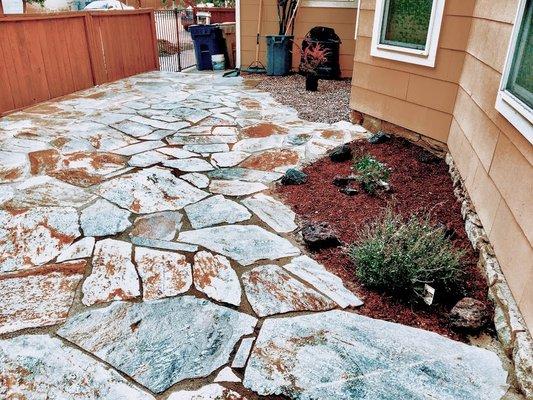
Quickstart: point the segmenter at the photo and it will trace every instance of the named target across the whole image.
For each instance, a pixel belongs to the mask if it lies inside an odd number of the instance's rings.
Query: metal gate
[[[187,10],[173,9],[175,10],[158,10],[154,11],[155,17],[156,33],[158,46],[160,65],[160,70],[179,72],[185,69],[196,65],[193,42],[190,33],[186,30],[192,21],[192,13],[187,12]]]

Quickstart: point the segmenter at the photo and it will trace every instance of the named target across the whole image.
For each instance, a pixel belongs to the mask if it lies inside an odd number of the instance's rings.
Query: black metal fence
[[[154,12],[155,16],[156,32],[159,54],[160,66],[160,70],[165,71],[175,71],[179,72],[185,69],[196,65],[193,42],[190,34],[186,29],[192,21],[192,16],[185,10],[175,9],[173,10],[157,10]]]

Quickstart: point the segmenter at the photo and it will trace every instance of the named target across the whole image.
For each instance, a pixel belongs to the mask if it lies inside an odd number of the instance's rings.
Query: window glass
[[[386,0],[384,10],[384,16],[383,25],[380,43],[390,45],[422,50],[426,49],[426,45],[433,4],[433,0]]]
[[[533,0],[527,0],[523,19],[518,36],[506,89],[526,104],[529,108],[533,108],[533,31],[532,27],[533,21]]]

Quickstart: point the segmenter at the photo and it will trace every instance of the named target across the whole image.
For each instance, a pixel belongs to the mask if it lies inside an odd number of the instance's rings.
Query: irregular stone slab
[[[269,183],[273,182],[277,180],[283,176],[283,174],[274,172],[249,169],[241,168],[222,168],[209,172],[208,175],[211,178],[217,179],[232,180],[238,180],[252,182]]]
[[[249,138],[241,140],[233,145],[233,150],[237,150],[244,151],[250,153],[254,153],[263,151],[275,148],[279,148],[282,146],[285,136],[281,135],[271,135],[273,136],[258,138]]]
[[[269,196],[259,193],[243,200],[242,203],[257,215],[262,220],[273,229],[277,232],[290,232],[298,228],[294,221],[295,217],[295,213],[289,208],[280,202]]]
[[[113,150],[113,153],[126,156],[129,156],[147,151],[156,149],[165,146],[165,143],[158,141],[146,141],[138,143],[132,144],[128,146],[120,148],[116,150]]]
[[[135,261],[143,286],[143,296],[144,300],[153,300],[176,295],[188,291],[192,283],[191,265],[186,260],[185,256],[178,253],[160,251],[141,247],[136,247],[135,252]]]
[[[82,303],[88,306],[93,304],[117,300],[125,300],[134,298],[140,296],[140,282],[136,271],[131,259],[132,245],[126,242],[110,239],[105,239],[96,243],[92,263],[93,268],[91,273],[83,283],[82,290],[83,294]]]
[[[253,343],[256,338],[243,338],[241,343],[233,360],[232,364],[232,368],[244,368],[247,360],[252,349]]]
[[[212,131],[212,135],[217,136],[235,136],[239,133],[237,127],[221,126],[219,127],[214,127]]]
[[[222,254],[231,258],[243,265],[249,265],[258,260],[267,259],[273,260],[299,254],[300,250],[294,246],[287,240],[254,225],[233,225],[215,227],[183,232],[179,233],[179,240],[186,243],[197,244],[217,253]]]
[[[236,136],[214,136],[210,135],[194,136],[189,136],[180,132],[176,133],[178,134],[172,136],[167,139],[170,144],[177,145],[196,145],[219,144],[225,144],[234,143],[238,140]]]
[[[162,212],[140,216],[134,221],[134,226],[130,232],[130,237],[138,237],[170,241],[175,237],[176,233],[181,227],[181,222],[182,216],[180,212],[166,211],[168,212]]]
[[[57,258],[57,262],[61,262],[66,261],[91,257],[95,242],[95,237],[85,237],[76,242],[72,244],[61,252]]]
[[[180,178],[185,180],[188,182],[201,189],[206,188],[208,187],[209,183],[209,179],[208,177],[204,175],[199,173],[194,172],[192,173],[188,173],[180,176]]]
[[[143,214],[171,210],[178,210],[189,204],[194,203],[208,196],[208,194],[194,187],[182,180],[177,178],[167,169],[159,167],[152,167],[111,180],[104,183],[100,186],[99,192],[101,196],[114,203],[133,212]]]
[[[199,156],[198,155],[198,154],[175,147],[166,147],[156,150],[159,152],[170,156],[175,158],[182,159]]]
[[[166,167],[175,168],[181,171],[188,172],[199,172],[210,171],[214,169],[214,168],[210,163],[203,159],[197,158],[189,158],[187,159],[181,159],[169,160],[162,162]]]
[[[129,165],[135,167],[148,167],[162,162],[170,158],[166,155],[161,153],[155,150],[152,150],[134,155],[128,162]]]
[[[215,225],[222,223],[226,223],[230,224],[250,219],[252,215],[245,207],[231,200],[226,199],[221,195],[216,195],[203,200],[197,203],[187,206],[184,208],[191,225],[194,229],[198,229]]]
[[[186,145],[183,147],[185,150],[203,154],[212,153],[216,153],[229,152],[229,146],[226,144],[202,144],[198,145]]]
[[[137,122],[125,120],[124,121],[110,125],[114,128],[126,134],[137,138],[143,136],[150,134],[154,129],[154,128]]]
[[[189,252],[193,253],[199,250],[197,246],[183,243],[168,241],[158,239],[154,239],[132,236],[130,239],[133,244],[144,247],[158,248],[163,249],[169,250]]]
[[[244,386],[262,395],[282,394],[294,399],[329,399],[333,400],[366,399],[378,400],[401,399],[450,399],[493,400],[500,399],[507,391],[506,374],[497,355],[489,351],[450,340],[435,333],[342,311],[330,311],[323,313],[288,318],[268,319],[263,324],[245,372]]]
[[[184,124],[181,122],[170,123],[162,121],[152,119],[140,116],[135,116],[129,119],[134,122],[136,122],[150,126],[157,129],[170,130],[178,130],[184,128]]]
[[[36,176],[28,179],[18,184],[15,188],[14,197],[7,203],[12,207],[80,207],[93,200],[96,197],[86,190],[47,176]]]
[[[196,289],[204,293],[209,297],[215,300],[239,306],[241,302],[241,287],[236,273],[232,268],[227,258],[204,251],[195,254],[194,258],[193,271],[194,285]]]
[[[158,129],[148,135],[144,136],[143,136],[139,139],[146,140],[161,140],[176,133],[176,130],[160,129]],[[177,123],[179,124],[183,124],[183,128],[189,126],[189,123],[183,122],[181,123]]]
[[[25,154],[0,151],[0,183],[14,182],[19,181],[25,178],[29,175],[30,170],[30,166],[28,158]]]
[[[229,196],[242,196],[251,194],[259,192],[268,189],[267,185],[257,182],[248,182],[236,180],[212,180],[209,186],[209,192],[216,194],[221,194]]]
[[[173,109],[168,113],[171,115],[179,118],[184,119],[194,124],[198,123],[198,122],[212,114],[208,111],[195,108],[183,107],[178,107]]]
[[[230,367],[224,367],[217,375],[214,380],[214,382],[241,382],[241,380],[233,371]]]
[[[363,303],[359,298],[346,288],[340,278],[326,270],[324,266],[307,256],[301,256],[293,259],[289,264],[282,266],[287,270],[304,281],[308,282],[321,292],[333,300],[342,308],[351,307],[357,307],[362,305]]]
[[[2,381],[9,384],[3,387],[2,394],[6,399],[36,399],[59,400],[71,399],[96,400],[102,399],[117,400],[155,400],[153,396],[135,387],[128,382],[114,370],[105,366],[91,357],[76,349],[64,345],[60,339],[51,337],[47,335],[25,335],[14,338],[0,341],[0,363],[2,367]]]
[[[172,394],[168,397],[168,400],[247,400],[247,398],[232,390],[224,387],[218,384],[210,384],[205,386],[198,390],[192,391],[179,391]]]
[[[123,302],[114,303],[104,308],[87,311],[68,320],[58,334],[112,365],[154,392],[158,394],[177,382],[191,378],[205,377],[228,362],[229,356],[238,340],[245,335],[251,334],[257,322],[254,317],[190,296],[181,296],[172,298],[139,303]]]
[[[128,218],[130,217],[131,213],[118,207],[114,204],[104,199],[100,199],[82,211],[80,217],[80,224],[85,236],[102,236],[113,235],[122,232],[132,225]]]
[[[276,149],[254,154],[241,163],[241,167],[267,171],[271,171],[284,172],[289,169],[296,166],[299,163],[300,155],[298,151],[287,149]]]
[[[0,275],[0,328],[0,334],[17,331],[21,329],[53,325],[62,322],[67,318],[69,309],[73,301],[76,288],[84,273],[86,261],[46,265],[30,271],[22,271],[7,275]]]
[[[335,307],[335,303],[321,294],[292,277],[280,267],[275,265],[263,265],[255,268],[243,274],[242,277],[245,292],[249,302],[256,314],[261,317],[295,311],[319,311],[328,310]]]
[[[10,211],[0,210],[0,272],[7,272],[20,270],[47,263],[59,254],[73,242],[80,234],[78,223],[78,214],[74,208],[68,208],[39,207],[28,210],[23,209]]]
[[[241,151],[229,151],[231,152],[216,153],[211,156],[211,162],[217,166],[221,168],[228,167],[232,167],[239,164],[250,156],[250,153],[245,152]]]

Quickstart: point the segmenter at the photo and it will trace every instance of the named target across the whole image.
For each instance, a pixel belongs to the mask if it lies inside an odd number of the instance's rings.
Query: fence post
[[[154,70],[159,70],[160,68],[159,56],[159,52],[157,40],[156,27],[155,20],[154,11],[153,8],[150,12],[151,29],[152,33],[152,39],[153,43],[154,55],[155,66]]]
[[[101,40],[99,35],[99,31],[95,25],[93,17],[90,12],[85,12],[84,16],[86,36],[87,37],[88,49],[94,85],[99,85],[108,81],[105,63],[105,56],[103,52]]]
[[[178,10],[175,7],[174,12],[176,23],[177,36],[178,56],[178,71],[180,72],[182,71],[181,58],[181,50],[180,35],[180,31],[179,27],[180,19]]]

